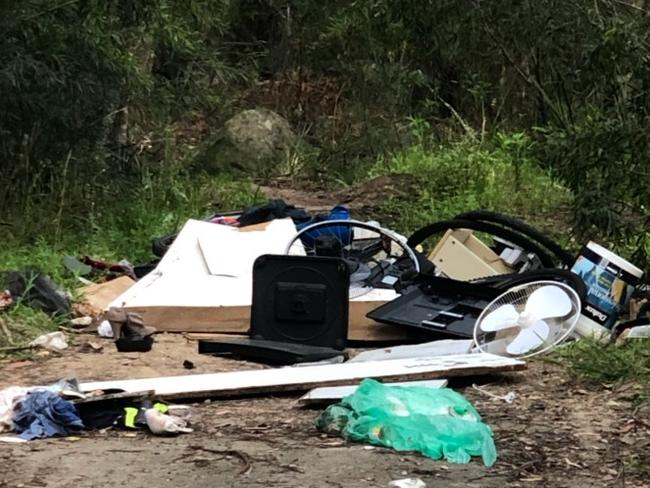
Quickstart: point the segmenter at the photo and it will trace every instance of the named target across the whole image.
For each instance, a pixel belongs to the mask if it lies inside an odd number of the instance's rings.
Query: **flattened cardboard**
[[[106,310],[111,302],[129,290],[136,282],[128,276],[122,276],[112,280],[102,283],[89,285],[81,288],[78,291],[83,301],[99,312]]]

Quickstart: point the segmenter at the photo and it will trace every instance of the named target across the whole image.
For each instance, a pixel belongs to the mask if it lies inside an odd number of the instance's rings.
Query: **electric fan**
[[[474,339],[479,351],[513,357],[528,357],[543,353],[566,339],[574,329],[580,315],[581,303],[578,294],[570,287],[562,283],[553,281],[537,281],[514,287],[498,297],[485,308],[477,320],[474,330]]]

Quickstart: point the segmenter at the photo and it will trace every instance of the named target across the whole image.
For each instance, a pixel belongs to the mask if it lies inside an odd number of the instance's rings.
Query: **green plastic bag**
[[[496,460],[496,451],[490,427],[482,422],[479,413],[462,395],[448,388],[436,389],[415,386],[411,387],[388,386],[371,379],[365,379],[355,392],[338,403],[327,408],[316,420],[316,426],[319,430],[340,435],[348,439],[392,448],[399,451],[417,451],[433,459],[444,459],[457,463],[468,463],[473,456],[481,455],[485,466],[492,466]]]

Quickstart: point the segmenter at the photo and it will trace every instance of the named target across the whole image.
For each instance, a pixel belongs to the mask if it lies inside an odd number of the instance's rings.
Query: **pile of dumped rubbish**
[[[497,461],[492,431],[469,401],[445,385],[453,377],[524,370],[525,360],[586,336],[608,341],[649,337],[650,308],[640,269],[595,242],[589,242],[575,255],[524,222],[488,211],[467,212],[447,221],[435,222],[405,237],[374,222],[355,221],[347,208],[337,205],[326,215],[314,215],[277,200],[262,206],[188,221],[178,234],[161,237],[153,243],[154,261],[136,267],[127,262],[107,263],[88,257],[65,257],[64,264],[85,285],[77,291],[82,299],[74,303],[48,277],[33,269],[9,272],[7,291],[0,295],[0,312],[19,300],[49,313],[70,317],[70,328],[91,331],[114,342],[117,351],[147,354],[154,347],[158,332],[195,334],[198,353],[242,359],[242,370],[140,379],[83,382],[67,381],[48,386],[16,386],[0,391],[0,430],[14,433],[1,439],[12,441],[71,435],[83,429],[147,429],[154,434],[192,433],[188,407],[176,403],[182,400],[267,395],[277,392],[304,392],[298,404],[327,406],[315,420],[317,430],[350,440],[420,453],[431,458],[463,463],[478,455],[488,467]],[[57,330],[21,347],[63,351],[67,346],[65,332]],[[252,371],[245,361],[260,362],[274,367]],[[93,340],[88,346],[99,351],[103,346]]]

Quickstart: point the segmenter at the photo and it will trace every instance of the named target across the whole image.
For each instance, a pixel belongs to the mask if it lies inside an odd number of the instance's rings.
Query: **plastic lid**
[[[605,259],[622,269],[640,279],[643,274],[643,271],[626,260],[617,255],[600,245],[590,240],[586,247],[597,253]]]

